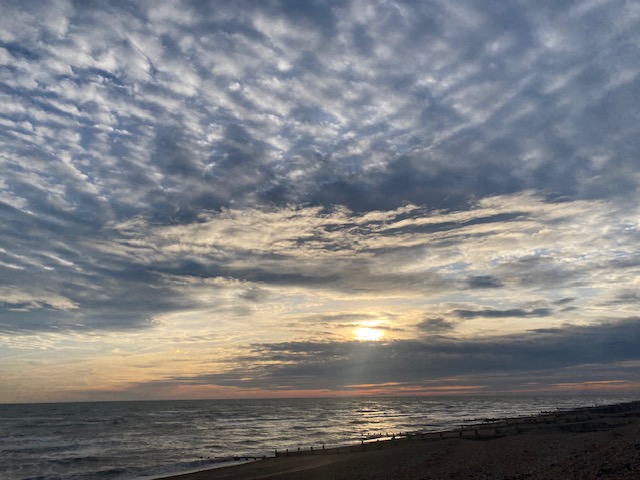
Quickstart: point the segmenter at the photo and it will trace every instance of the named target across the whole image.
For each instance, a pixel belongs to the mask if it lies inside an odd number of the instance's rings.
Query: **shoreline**
[[[475,423],[448,430],[433,432],[414,432],[387,439],[331,448],[276,452],[275,456],[253,462],[183,474],[160,477],[164,480],[269,479],[275,480],[312,479],[350,479],[397,478],[421,480],[441,478],[528,479],[581,478],[640,479],[640,400],[626,403],[541,412],[537,415],[496,419],[480,419]]]

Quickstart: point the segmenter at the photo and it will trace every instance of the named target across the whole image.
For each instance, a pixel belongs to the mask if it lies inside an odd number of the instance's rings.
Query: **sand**
[[[326,480],[404,479],[410,480],[461,479],[582,479],[640,479],[640,401],[613,406],[586,408],[565,412],[549,413],[527,418],[505,419],[498,422],[485,422],[469,428],[448,431],[442,434],[418,435],[365,445],[358,445],[338,450],[293,452],[287,457],[282,451],[279,456],[247,464],[170,477],[174,480],[268,480],[291,480],[295,479]]]

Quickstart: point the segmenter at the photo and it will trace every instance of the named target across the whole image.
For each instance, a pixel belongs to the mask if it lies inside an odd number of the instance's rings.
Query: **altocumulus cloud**
[[[545,5],[498,2],[370,1],[148,2],[99,4],[79,1],[3,2],[0,38],[0,341],[8,359],[43,345],[83,349],[100,337],[106,347],[122,331],[132,344],[142,338],[187,341],[189,327],[226,345],[220,359],[239,359],[236,350],[251,344],[286,345],[328,338],[349,364],[366,347],[352,342],[338,317],[353,324],[378,321],[393,339],[372,349],[391,369],[367,381],[418,380],[409,360],[393,363],[388,358],[430,357],[435,348],[488,349],[522,331],[530,345],[544,345],[555,328],[584,338],[586,330],[630,328],[637,303],[638,253],[640,62],[640,10],[633,2],[602,0]],[[588,358],[569,348],[573,361],[559,366],[627,361],[617,355]],[[288,365],[290,350],[282,349],[279,370],[321,368],[321,361]],[[468,375],[473,371],[434,362],[447,375]],[[225,385],[220,372],[201,372],[202,377]],[[524,359],[517,368],[547,368]],[[442,339],[424,347],[425,334]],[[178,378],[169,365],[162,378]],[[21,363],[10,366],[18,379]],[[325,386],[339,385],[327,376]]]

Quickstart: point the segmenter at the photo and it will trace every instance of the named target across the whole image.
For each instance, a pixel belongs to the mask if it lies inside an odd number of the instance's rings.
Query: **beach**
[[[303,479],[316,480],[381,479],[432,480],[441,479],[640,479],[640,402],[629,402],[624,404],[581,408],[568,411],[544,412],[535,416],[498,419],[481,419],[462,428],[439,432],[404,434],[392,439],[347,446],[341,448],[280,452],[276,456],[250,463],[164,478],[175,480],[284,480]]]

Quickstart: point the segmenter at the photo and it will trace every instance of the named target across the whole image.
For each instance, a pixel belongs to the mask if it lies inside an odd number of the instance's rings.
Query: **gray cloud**
[[[301,342],[256,345],[252,355],[233,359],[233,363],[241,363],[241,367],[231,368],[227,373],[177,378],[176,382],[268,388],[319,388],[342,389],[351,384],[382,384],[386,382],[403,382],[419,385],[427,385],[432,381],[441,381],[451,378],[465,378],[476,384],[509,374],[499,380],[500,386],[515,389],[522,386],[520,382],[528,378],[548,376],[546,386],[552,386],[555,380],[572,378],[571,370],[587,365],[592,372],[583,379],[596,377],[610,365],[619,362],[640,360],[636,343],[640,334],[640,323],[636,317],[617,322],[597,324],[582,327],[570,326],[561,329],[536,331],[523,334],[473,340],[436,337],[421,341],[397,341],[386,343],[335,342],[331,343]]]
[[[454,314],[460,318],[464,319],[483,318],[516,318],[521,317],[525,318],[536,317],[545,317],[553,314],[553,310],[546,308],[537,308],[532,310],[518,309],[499,310],[493,309],[470,310],[458,309],[453,311]]]
[[[467,283],[470,288],[478,289],[487,288],[499,288],[503,286],[502,280],[489,275],[480,275],[478,276],[473,276],[467,279]]]
[[[625,292],[615,296],[617,297],[606,304],[610,305],[636,305],[640,304],[640,293],[636,292]]]
[[[454,330],[456,326],[455,322],[448,321],[441,318],[429,318],[422,321],[416,325],[419,330],[423,331],[427,334],[443,334],[448,333]]]

